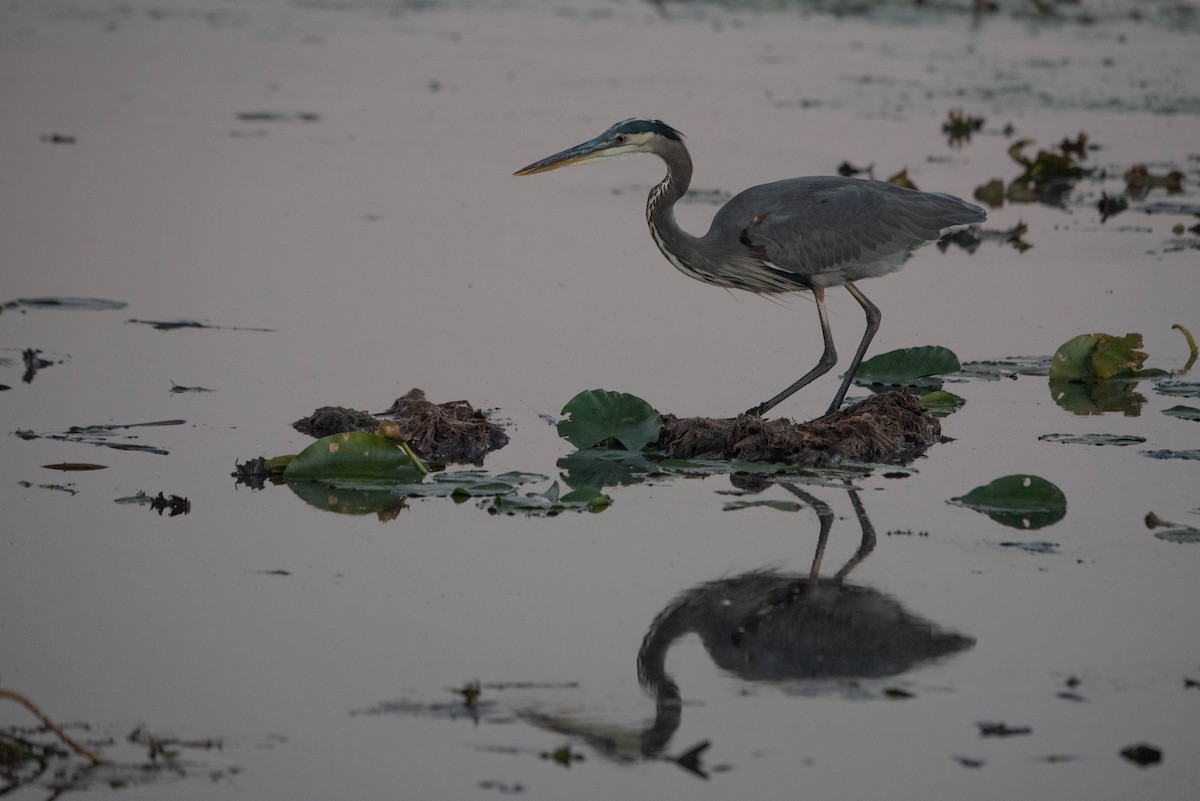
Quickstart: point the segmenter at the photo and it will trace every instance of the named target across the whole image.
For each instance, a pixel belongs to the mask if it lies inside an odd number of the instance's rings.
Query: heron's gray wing
[[[788,274],[793,282],[802,286],[817,284],[831,286],[896,270],[915,247],[938,240],[948,229],[984,220],[983,210],[950,195],[919,192],[879,182],[833,177],[791,179],[755,187],[736,196],[717,213],[709,234],[728,247],[740,247],[774,271]]]

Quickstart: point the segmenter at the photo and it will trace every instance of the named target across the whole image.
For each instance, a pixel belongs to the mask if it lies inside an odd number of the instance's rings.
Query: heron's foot
[[[761,417],[764,412],[768,411],[771,407],[765,403],[754,406],[743,413],[743,416],[752,417]]]

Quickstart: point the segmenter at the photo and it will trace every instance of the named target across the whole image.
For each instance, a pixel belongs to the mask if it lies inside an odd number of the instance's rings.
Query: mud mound
[[[394,401],[389,408],[379,415],[342,407],[321,407],[309,416],[292,424],[298,431],[316,437],[351,431],[373,431],[382,420],[395,420],[409,439],[409,444],[424,458],[452,463],[466,463],[481,465],[486,454],[507,444],[508,436],[481,412],[464,400],[436,404],[427,400],[422,390],[415,388]]]
[[[687,418],[665,415],[657,445],[668,458],[741,459],[753,461],[776,462],[822,468],[845,462],[907,464],[922,454],[931,445],[942,439],[938,420],[904,389],[875,396],[832,415],[804,423],[742,415],[733,419]]]

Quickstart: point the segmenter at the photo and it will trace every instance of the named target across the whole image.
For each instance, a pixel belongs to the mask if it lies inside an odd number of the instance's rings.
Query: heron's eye
[[[627,136],[623,134],[618,134],[615,138],[615,142],[618,144],[623,144],[627,142]]]

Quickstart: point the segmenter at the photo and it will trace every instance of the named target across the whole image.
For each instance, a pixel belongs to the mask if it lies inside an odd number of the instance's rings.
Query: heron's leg
[[[824,344],[824,351],[816,366],[798,380],[769,400],[748,410],[745,414],[753,416],[760,416],[774,407],[797,391],[828,371],[836,364],[837,356],[833,341],[824,300],[824,287],[814,286],[812,292],[816,303],[822,329]]]
[[[880,326],[881,318],[880,310],[852,283],[846,282],[845,287],[859,303],[865,311],[867,323],[866,329],[863,337],[834,399],[826,414],[831,414],[837,411],[843,402],[868,347]]]

